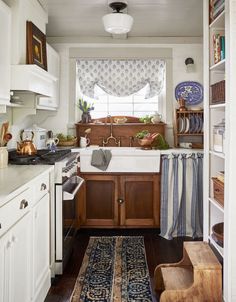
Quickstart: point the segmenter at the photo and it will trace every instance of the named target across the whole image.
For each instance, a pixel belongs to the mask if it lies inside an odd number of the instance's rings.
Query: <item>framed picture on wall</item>
[[[46,43],[46,35],[39,30],[31,21],[27,21],[27,64],[35,64],[46,70],[47,70],[47,62]]]

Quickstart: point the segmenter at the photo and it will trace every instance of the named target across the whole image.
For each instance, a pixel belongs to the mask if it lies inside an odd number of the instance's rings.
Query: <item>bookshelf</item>
[[[204,241],[207,241],[211,245],[223,264],[223,295],[224,301],[236,301],[236,242],[234,238],[236,229],[236,204],[235,195],[236,187],[235,183],[236,175],[236,157],[235,153],[236,147],[236,104],[235,100],[236,90],[236,0],[204,0],[204,5],[203,9],[204,17],[204,224]],[[214,196],[214,190],[212,178],[216,176],[219,171],[224,171],[224,206],[222,206]],[[225,122],[224,145],[222,152],[215,150],[214,126],[222,122],[223,118]],[[217,244],[212,237],[212,226],[219,222],[224,222],[224,246],[222,247]],[[224,100],[218,103],[214,103],[212,90],[212,86],[225,80]],[[220,48],[220,38],[216,44],[215,38],[220,36],[224,37],[224,54],[222,54]],[[219,8],[217,13],[213,16],[212,10],[212,5]]]

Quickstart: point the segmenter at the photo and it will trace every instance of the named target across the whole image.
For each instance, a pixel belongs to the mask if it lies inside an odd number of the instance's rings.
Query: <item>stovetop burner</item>
[[[70,149],[64,149],[62,150],[57,150],[54,152],[52,152],[48,150],[38,150],[36,155],[22,155],[18,154],[15,150],[13,151],[9,151],[9,163],[11,164],[24,165],[30,165],[47,164],[52,165],[56,162],[61,160],[68,155],[71,151]]]

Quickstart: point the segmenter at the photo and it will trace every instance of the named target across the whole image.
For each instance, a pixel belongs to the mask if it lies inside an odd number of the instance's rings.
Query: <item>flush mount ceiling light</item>
[[[105,30],[110,33],[115,34],[124,34],[128,33],[131,29],[133,22],[133,17],[127,14],[121,12],[121,10],[124,10],[127,6],[128,5],[124,2],[113,2],[108,5],[113,9],[113,13],[103,16],[103,22]]]

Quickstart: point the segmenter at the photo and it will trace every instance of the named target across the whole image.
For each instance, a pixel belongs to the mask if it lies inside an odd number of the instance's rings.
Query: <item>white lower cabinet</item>
[[[0,302],[11,302],[22,301],[26,302],[31,301],[31,226],[31,215],[29,211],[16,225],[1,238],[0,243],[0,275],[4,277],[0,279]]]
[[[33,301],[43,301],[44,297],[45,297],[50,286],[50,280],[49,257],[49,249],[50,251],[49,242],[49,194],[47,193],[44,197],[37,202],[33,209],[33,297]]]
[[[49,173],[44,173],[23,188],[21,193],[16,196],[0,208],[0,302],[43,302],[50,287],[51,280],[50,261],[50,196]]]

